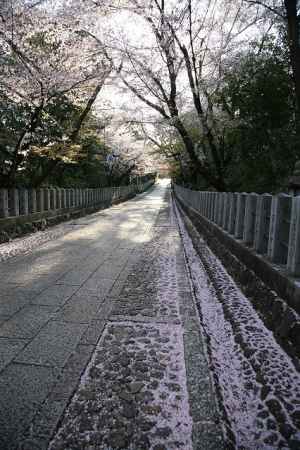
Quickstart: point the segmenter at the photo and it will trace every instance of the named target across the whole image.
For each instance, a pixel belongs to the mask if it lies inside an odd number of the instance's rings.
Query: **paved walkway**
[[[221,436],[202,339],[185,264],[184,254],[178,229],[166,186],[160,184],[149,192],[123,204],[75,221],[65,235],[43,245],[29,254],[10,259],[0,264],[0,279],[2,291],[0,298],[0,449],[6,449],[86,449],[90,450],[119,448],[164,450],[193,449],[217,450],[222,447]]]

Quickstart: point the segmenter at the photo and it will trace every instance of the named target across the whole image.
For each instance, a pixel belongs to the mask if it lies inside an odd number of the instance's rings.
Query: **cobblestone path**
[[[124,204],[73,222],[64,235],[44,244],[30,253],[9,259],[0,265],[0,280],[3,288],[0,301],[0,449],[24,449],[75,450],[118,449],[187,450],[194,449],[217,450],[223,448],[222,435],[199,321],[189,281],[181,239],[166,186],[158,185],[148,193]]]

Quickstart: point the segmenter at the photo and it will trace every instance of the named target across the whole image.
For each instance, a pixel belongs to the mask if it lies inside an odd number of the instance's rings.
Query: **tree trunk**
[[[227,189],[225,181],[223,177],[214,175],[211,170],[211,167],[207,168],[204,165],[198,158],[195,152],[195,148],[193,140],[190,137],[183,124],[179,118],[177,117],[174,125],[179,133],[184,143],[187,152],[189,156],[191,161],[195,166],[198,172],[204,177],[206,181],[219,191],[226,191]]]
[[[300,109],[300,54],[299,31],[299,20],[297,14],[297,0],[285,0],[285,6],[287,15],[288,29],[288,37],[290,52],[290,56],[293,73],[294,80],[295,84],[295,88],[297,99],[298,109]]]
[[[92,107],[96,100],[98,95],[100,92],[103,86],[106,77],[105,76],[101,82],[101,83],[97,84],[92,94],[88,100],[86,105],[84,109],[78,119],[70,136],[69,140],[71,143],[75,143],[77,139],[78,135],[83,124]]]
[[[288,41],[290,53],[290,58],[293,74],[295,89],[297,111],[296,112],[296,127],[297,137],[300,142],[300,44],[299,40],[300,34],[300,23],[299,18],[297,12],[297,0],[284,0],[285,7],[286,9],[287,21]]]
[[[35,108],[32,114],[30,121],[28,125],[22,132],[19,137],[14,150],[13,158],[13,162],[9,173],[7,177],[8,187],[14,186],[16,181],[16,175],[19,163],[19,157],[20,153],[23,148],[24,141],[27,133],[33,133],[37,127],[39,122],[40,115],[43,110],[44,106],[44,100],[42,100],[41,104]]]

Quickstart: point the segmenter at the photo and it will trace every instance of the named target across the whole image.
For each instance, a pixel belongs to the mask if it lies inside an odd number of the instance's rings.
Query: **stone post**
[[[44,210],[47,211],[50,209],[50,193],[48,188],[44,188],[46,189],[43,189],[44,193]]]
[[[292,200],[291,221],[290,226],[289,243],[288,248],[287,267],[287,271],[292,275],[296,277],[300,277],[300,196],[295,196]]]
[[[205,192],[205,217],[208,218],[209,214],[209,192]]]
[[[20,215],[28,215],[29,211],[28,190],[27,192],[27,189],[22,189],[19,191],[20,201]]]
[[[212,210],[211,220],[214,224],[215,220],[215,213],[217,206],[217,192],[215,192],[213,193]]]
[[[63,188],[59,191],[61,191],[61,208],[64,209],[66,208],[66,203],[67,205],[66,198],[66,189]]]
[[[70,204],[69,206],[70,208],[74,208],[75,202],[75,190],[72,188],[70,188],[69,191],[69,195],[70,201],[69,199]]]
[[[222,227],[223,223],[223,217],[224,205],[226,197],[226,193],[220,193],[220,197],[218,208],[219,206],[218,217],[218,222],[217,222],[220,227]]]
[[[68,189],[69,197],[69,202],[68,207],[71,208],[73,207],[73,203],[74,199],[73,194],[73,189],[71,188]]]
[[[74,207],[76,207],[76,209],[79,205],[79,190],[80,189],[76,188],[74,190]]]
[[[228,231],[229,221],[230,205],[232,193],[225,193],[224,196],[224,202],[223,213],[223,217],[222,226],[223,230]]]
[[[205,216],[205,192],[201,192],[201,212],[202,216],[206,217]]]
[[[67,190],[66,188],[67,200],[67,208],[71,208],[71,203],[72,199],[71,192],[72,191],[69,187]]]
[[[267,194],[263,194],[258,197],[256,211],[255,231],[254,236],[254,248],[257,253],[262,254],[267,254],[269,233],[272,196],[273,195]]]
[[[62,207],[62,190],[59,188],[55,190],[56,192],[56,205],[57,209],[61,209]]]
[[[9,216],[9,209],[8,194],[8,190],[6,189],[0,189],[0,216],[1,218],[5,218]]]
[[[210,194],[212,193],[208,192],[207,193],[207,200],[206,213],[206,217],[209,221],[210,213],[210,206],[211,204],[210,199],[211,201]]]
[[[215,224],[217,224],[218,218],[219,203],[220,193],[218,192],[217,191],[215,200],[214,215],[214,220],[213,220]]]
[[[28,192],[29,213],[32,214],[36,213],[37,211],[37,199],[36,190],[34,189],[29,189]]]
[[[73,208],[74,204],[74,190],[75,189],[71,188],[69,190],[69,207],[72,208]]]
[[[238,194],[236,193],[232,193],[230,200],[229,211],[228,230],[228,232],[232,235],[234,235],[235,231],[235,227],[237,210],[237,202]]]
[[[38,189],[36,192],[37,210],[39,212],[43,212],[44,210],[44,196],[43,189]]]
[[[68,188],[64,190],[65,192],[65,208],[69,208],[70,206],[70,192],[69,188]]]
[[[74,188],[71,189],[72,203],[72,208],[76,207],[76,189]]]
[[[245,215],[245,210],[246,198],[247,194],[245,193],[239,193],[238,196],[237,200],[236,221],[235,228],[235,232],[234,234],[235,238],[239,239],[243,238],[244,227]]]
[[[77,188],[75,190],[75,204],[76,208],[79,208],[80,206],[80,190],[81,189]]]
[[[9,190],[9,206],[10,216],[19,216],[19,193],[18,189],[13,188]]]
[[[50,208],[51,210],[55,210],[56,208],[56,194],[55,189],[52,189],[51,187],[50,192]]]
[[[207,216],[207,192],[204,192],[203,195],[203,214],[206,219]]]
[[[212,221],[213,219],[214,202],[214,192],[210,192],[209,197],[210,195],[210,199],[209,214],[209,220]]]
[[[243,236],[243,240],[246,245],[252,246],[254,241],[255,226],[257,201],[258,195],[254,193],[250,193],[252,194],[247,194],[246,200],[245,211],[245,218]]]
[[[208,203],[208,220],[211,220],[212,216],[213,200],[213,193],[211,192],[209,192],[208,197],[209,198]]]
[[[289,237],[291,213],[292,197],[285,194],[280,194],[273,197],[271,206],[270,229],[269,234],[268,251],[267,253],[272,262],[280,264],[286,264],[287,260]]]
[[[78,187],[75,191],[76,199],[76,203],[75,201],[76,207],[80,207],[80,190]]]
[[[76,189],[74,188],[71,189],[72,203],[72,208],[75,208],[76,206]]]

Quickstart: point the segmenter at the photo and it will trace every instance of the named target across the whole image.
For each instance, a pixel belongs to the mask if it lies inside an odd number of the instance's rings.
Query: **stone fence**
[[[175,185],[174,189],[177,196],[188,206],[193,208],[208,220],[216,225],[232,237],[251,249],[257,254],[265,257],[272,263],[284,268],[289,276],[300,277],[300,196],[295,197],[282,193],[277,195],[248,193],[228,193],[195,191]]]
[[[23,230],[24,232],[31,231],[29,224],[36,222],[39,229],[38,221],[44,220],[55,223],[66,219],[70,216],[80,215],[126,199],[144,191],[154,183],[156,177],[152,176],[146,181],[145,179],[136,184],[126,186],[90,189],[70,188],[72,189],[54,188],[28,189],[0,189],[0,230],[5,230],[14,233],[18,226],[27,225],[28,230]],[[15,234],[22,234],[22,230],[19,231]]]

